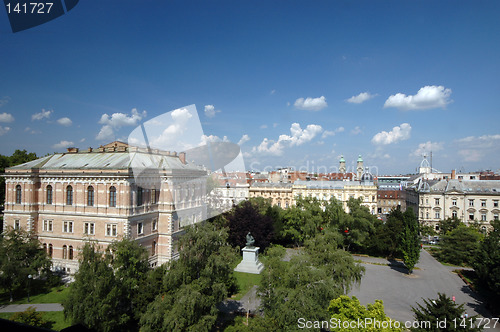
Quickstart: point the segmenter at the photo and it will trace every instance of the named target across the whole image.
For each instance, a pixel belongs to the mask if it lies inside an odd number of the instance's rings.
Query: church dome
[[[369,172],[368,168],[366,168],[364,173],[362,174],[361,178],[361,182],[373,182],[374,180],[374,179],[373,175]]]

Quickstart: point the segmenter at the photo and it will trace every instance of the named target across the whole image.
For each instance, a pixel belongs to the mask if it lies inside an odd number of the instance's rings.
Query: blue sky
[[[376,166],[380,174],[412,173],[424,154],[433,151],[433,167],[447,172],[454,168],[469,171],[500,168],[499,90],[500,62],[500,3],[496,1],[225,1],[108,1],[82,1],[67,14],[43,25],[17,33],[11,32],[6,13],[0,13],[0,154],[10,154],[17,148],[41,154],[64,151],[67,146],[94,147],[119,139],[124,140],[137,125],[170,111],[195,103],[207,139],[232,141],[241,144],[247,169],[262,170],[266,167],[300,166],[309,168],[338,166],[338,157],[343,154],[350,166],[361,153],[367,165]]]

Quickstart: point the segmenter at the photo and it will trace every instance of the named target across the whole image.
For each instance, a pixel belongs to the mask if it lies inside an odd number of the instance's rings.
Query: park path
[[[1,305],[0,308],[0,312],[4,313],[15,312],[20,312],[24,311],[30,307],[34,307],[37,311],[45,312],[46,311],[63,311],[63,307],[61,304],[57,303],[41,303],[37,304],[34,303],[30,304],[21,304]]]

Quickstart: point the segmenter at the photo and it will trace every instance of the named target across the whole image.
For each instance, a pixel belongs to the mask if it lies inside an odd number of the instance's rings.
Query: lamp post
[[[28,276],[28,302],[30,302],[30,282],[33,277],[31,274],[29,275]]]

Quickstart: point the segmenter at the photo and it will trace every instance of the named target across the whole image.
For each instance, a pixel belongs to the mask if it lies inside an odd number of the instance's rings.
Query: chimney
[[[456,171],[454,168],[451,172],[451,179],[455,179],[456,177]]]
[[[70,153],[78,153],[79,149],[75,147],[69,147],[68,149],[67,147],[67,152]]]
[[[184,152],[180,152],[179,154],[179,158],[182,163],[185,164],[186,164],[186,153]]]

